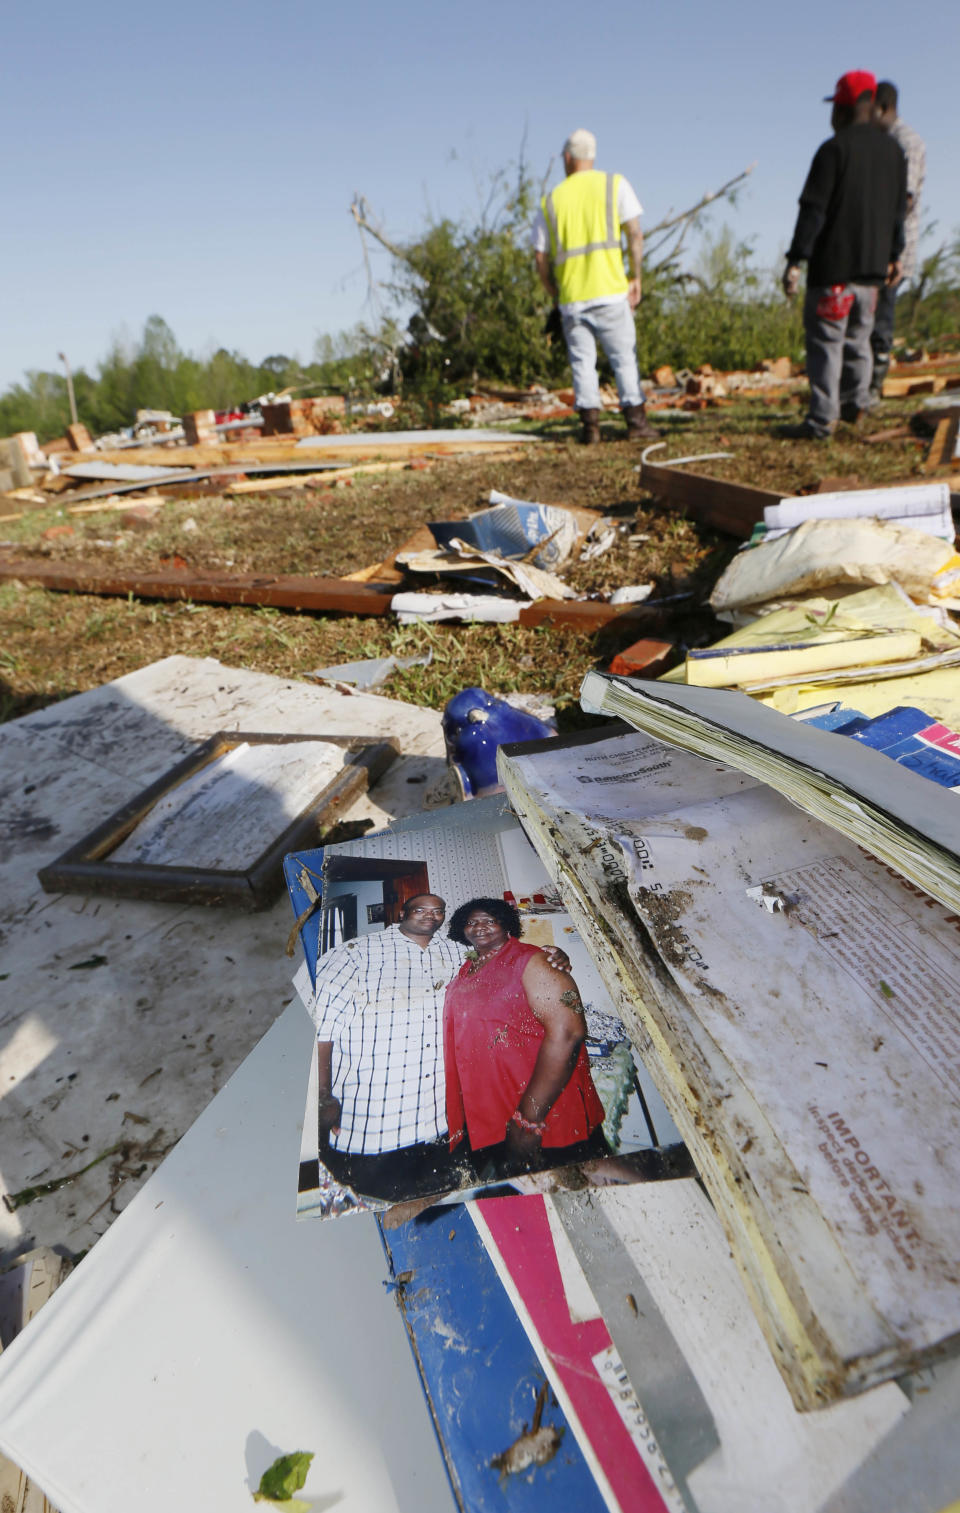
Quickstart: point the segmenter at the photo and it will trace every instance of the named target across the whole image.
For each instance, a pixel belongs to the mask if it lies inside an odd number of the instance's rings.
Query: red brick
[[[675,650],[673,643],[649,639],[641,639],[622,650],[612,660],[608,668],[611,673],[627,676],[643,675],[654,677],[667,670],[668,662]]]

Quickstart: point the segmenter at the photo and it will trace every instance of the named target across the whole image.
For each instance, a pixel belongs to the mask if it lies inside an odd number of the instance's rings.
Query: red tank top
[[[480,967],[468,960],[446,990],[444,1017],[444,1049],[448,1123],[451,1145],[456,1144],[466,1129],[473,1150],[503,1141],[508,1122],[532,1076],[545,1030],[530,1008],[521,979],[530,957],[540,949],[510,937],[494,958]],[[586,1139],[605,1117],[603,1107],[592,1081],[586,1048],[582,1045],[571,1076],[547,1117],[543,1147],[562,1147]]]

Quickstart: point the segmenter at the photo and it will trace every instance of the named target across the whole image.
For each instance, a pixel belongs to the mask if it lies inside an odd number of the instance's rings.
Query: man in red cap
[[[783,276],[783,289],[789,299],[798,291],[801,261],[808,262],[804,323],[810,402],[806,420],[787,434],[818,440],[828,439],[840,418],[855,423],[870,404],[872,357],[870,342],[878,289],[899,277],[898,261],[903,249],[906,206],[906,165],[900,146],[873,122],[876,79],[869,71],[852,71],[841,76],[831,97],[833,137],[822,144],[815,155],[800,198],[800,209]]]

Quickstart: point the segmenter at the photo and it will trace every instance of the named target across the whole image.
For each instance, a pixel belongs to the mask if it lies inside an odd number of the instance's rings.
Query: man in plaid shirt
[[[924,182],[926,154],[925,145],[919,134],[898,116],[898,90],[891,81],[881,81],[877,86],[875,101],[875,118],[878,125],[889,133],[900,146],[906,159],[907,175],[907,212],[904,223],[905,246],[900,261],[901,276],[899,282],[880,288],[871,341],[873,357],[873,373],[870,388],[871,399],[876,403],[882,396],[882,386],[890,364],[897,294],[916,271],[919,231],[919,207]]]

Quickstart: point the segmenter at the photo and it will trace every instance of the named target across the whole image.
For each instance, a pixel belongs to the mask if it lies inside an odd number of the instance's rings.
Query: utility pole
[[[58,356],[65,366],[71,418],[73,424],[78,424],[78,417],[71,370],[69,362],[65,354],[61,351]]]

